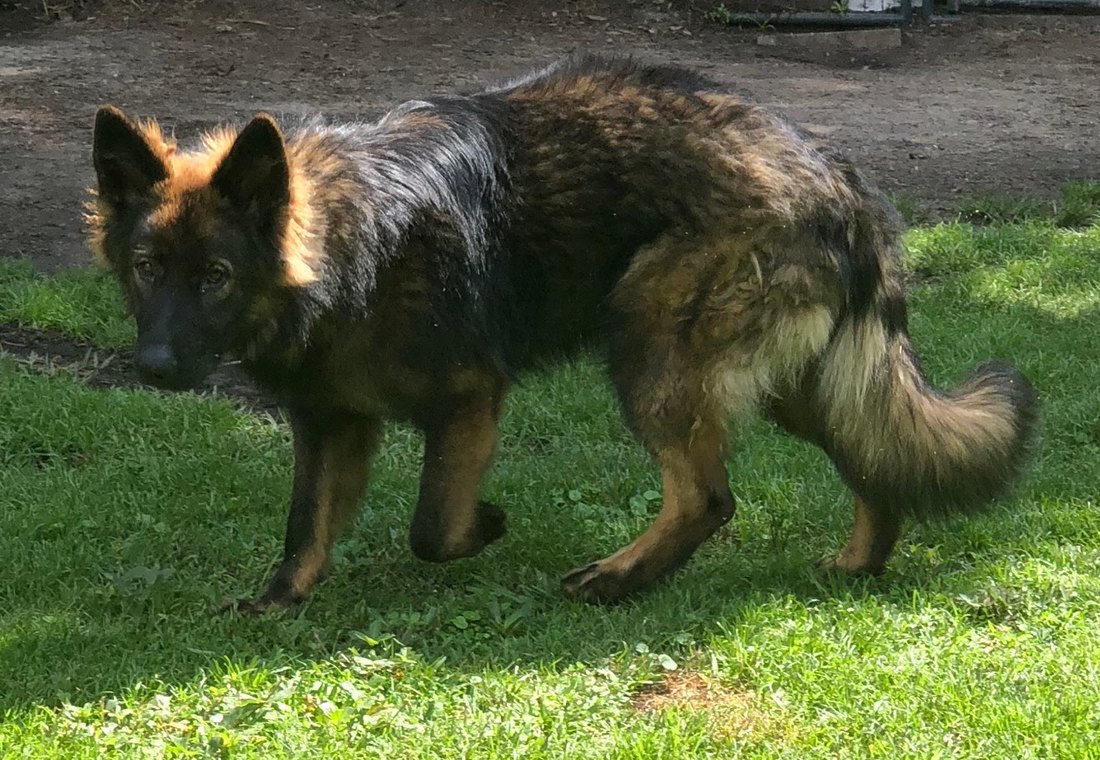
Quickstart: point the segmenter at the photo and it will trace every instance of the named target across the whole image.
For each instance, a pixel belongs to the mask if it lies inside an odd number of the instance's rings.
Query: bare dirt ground
[[[1065,180],[1100,176],[1100,17],[964,15],[957,23],[910,29],[900,50],[870,65],[845,59],[818,63],[800,62],[755,44],[756,32],[737,32],[705,21],[708,4],[586,1],[516,2],[297,0],[258,2],[211,0],[92,3],[82,20],[49,23],[41,21],[41,3],[6,1],[0,9],[0,256],[28,259],[44,271],[87,263],[79,214],[84,189],[92,180],[90,149],[92,115],[97,104],[110,101],[137,115],[157,115],[182,137],[224,118],[242,118],[259,109],[288,113],[321,111],[344,117],[371,118],[405,98],[468,89],[542,64],[578,49],[635,53],[650,59],[697,66],[749,96],[826,135],[855,156],[887,190],[919,200],[932,209],[948,209],[958,195],[991,190],[1051,197]]]

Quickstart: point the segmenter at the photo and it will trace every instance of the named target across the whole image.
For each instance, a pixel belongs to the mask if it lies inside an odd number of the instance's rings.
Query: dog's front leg
[[[419,497],[410,532],[410,545],[415,555],[423,560],[439,562],[473,555],[506,532],[506,518],[502,509],[478,499],[480,484],[491,462],[498,436],[497,422],[502,404],[502,394],[496,394],[464,404],[425,431],[425,450]]]
[[[369,466],[380,437],[381,423],[378,418],[355,415],[345,412],[320,414],[312,411],[297,410],[291,412],[295,460],[294,482],[285,538],[284,558],[263,595],[255,601],[241,602],[237,608],[246,612],[263,612],[274,607],[284,607],[302,601],[327,567],[330,548],[342,529],[352,521],[367,481]]]

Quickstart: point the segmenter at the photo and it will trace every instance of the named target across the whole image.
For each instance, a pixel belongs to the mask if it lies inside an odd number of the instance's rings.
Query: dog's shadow
[[[214,613],[223,594],[243,596],[259,590],[280,547],[282,498],[258,499],[253,504],[274,512],[261,518],[269,532],[234,554],[240,535],[210,547],[200,536],[176,549],[182,560],[173,576],[137,582],[138,592],[53,606],[30,586],[9,592],[3,603],[7,630],[0,651],[0,711],[92,702],[140,684],[188,685],[199,681],[216,662],[308,664],[391,637],[430,662],[445,656],[446,667],[463,672],[601,662],[639,641],[653,650],[684,651],[743,626],[778,625],[787,610],[813,615],[825,610],[834,622],[815,635],[843,635],[843,610],[873,599],[876,604],[910,607],[918,590],[927,606],[964,606],[977,627],[1011,611],[988,583],[998,563],[1064,541],[1068,521],[1045,514],[1040,496],[1086,502],[1100,490],[1096,467],[1069,478],[1065,472],[1079,457],[1097,458],[1097,444],[1070,422],[1082,400],[1076,388],[1100,387],[1100,366],[1085,338],[1096,330],[1096,309],[1064,320],[1024,306],[1011,306],[1009,316],[1036,336],[1032,349],[1012,358],[1031,377],[1045,400],[1044,448],[1020,492],[984,517],[916,526],[905,535],[883,576],[854,579],[817,570],[813,561],[841,546],[851,521],[844,490],[821,455],[816,472],[790,472],[791,479],[806,477],[821,485],[803,504],[775,507],[751,484],[763,476],[738,454],[730,469],[740,508],[733,522],[706,543],[684,569],[626,602],[601,608],[566,599],[557,579],[571,568],[613,552],[629,534],[589,529],[591,522],[549,504],[532,515],[514,514],[509,535],[477,557],[445,565],[428,565],[413,558],[406,547],[405,532],[416,475],[405,460],[392,465],[404,472],[378,498],[404,491],[404,503],[393,509],[367,509],[353,534],[337,549],[332,571],[302,607],[260,617]],[[208,515],[197,507],[194,520],[216,524],[221,510],[212,497]],[[139,542],[135,564],[154,568],[165,558],[154,552],[142,556]],[[740,444],[746,452],[759,443],[751,437]],[[643,527],[652,515],[644,515],[629,528]],[[208,571],[220,562],[225,567],[212,579]]]

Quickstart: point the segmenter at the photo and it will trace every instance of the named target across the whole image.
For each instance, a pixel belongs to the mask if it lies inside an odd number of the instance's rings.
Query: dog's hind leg
[[[901,517],[896,511],[866,502],[858,495],[854,495],[854,527],[845,548],[837,555],[824,558],[817,565],[823,570],[838,570],[854,575],[872,575],[880,573],[901,533],[902,523]],[[807,373],[803,382],[786,394],[772,399],[768,409],[768,416],[788,433],[814,444],[829,452],[831,448],[819,407],[814,398],[812,379],[817,373]]]
[[[659,464],[663,483],[663,506],[653,525],[638,539],[607,558],[573,570],[562,581],[565,593],[592,602],[616,601],[682,566],[700,544],[733,516],[735,507],[723,460],[727,435],[723,410],[708,403],[704,389],[688,367],[678,366],[675,356],[667,354],[664,361],[654,361],[658,353],[647,351],[649,369],[636,374],[622,365],[611,370],[629,422]]]
[[[901,518],[895,511],[877,507],[864,502],[859,496],[854,497],[854,521],[852,533],[845,547],[839,554],[821,560],[817,565],[824,570],[837,570],[853,575],[875,575],[881,572],[901,533]]]
[[[825,346],[834,320],[829,281],[818,268],[792,259],[768,239],[747,240],[731,233],[702,239],[691,236],[665,239],[639,253],[612,296],[610,370],[629,425],[661,467],[665,504],[652,526],[637,540],[604,560],[571,571],[562,581],[566,592],[589,601],[614,601],[682,565],[702,542],[734,515],[734,502],[724,465],[728,419],[752,412],[760,398],[798,373]]]
[[[707,425],[705,430],[700,428],[693,440],[684,440],[668,446],[658,454],[662,473],[664,502],[660,513],[648,530],[633,542],[607,558],[573,570],[562,579],[563,587],[568,594],[592,602],[609,602],[618,600],[678,568],[688,560],[697,547],[733,516],[735,509],[734,499],[727,482],[721,455],[723,433],[720,427]]]

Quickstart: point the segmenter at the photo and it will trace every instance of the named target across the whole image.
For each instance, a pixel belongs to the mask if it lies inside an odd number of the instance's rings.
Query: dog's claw
[[[636,584],[631,582],[630,574],[611,569],[604,560],[573,569],[564,576],[561,582],[564,592],[569,596],[594,604],[614,603],[621,600],[635,590]]]

